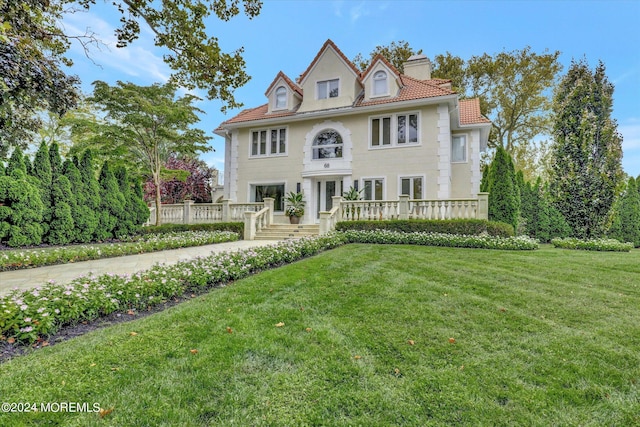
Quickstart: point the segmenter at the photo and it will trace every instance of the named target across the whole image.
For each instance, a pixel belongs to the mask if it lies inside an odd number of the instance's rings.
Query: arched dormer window
[[[284,86],[281,86],[276,89],[275,94],[276,98],[275,103],[275,108],[278,109],[282,109],[286,108],[287,104],[287,92]]]
[[[385,71],[377,71],[373,77],[373,96],[377,96],[384,95],[388,93],[388,89],[387,74]]]
[[[313,159],[342,158],[343,150],[343,141],[341,135],[336,131],[332,129],[328,129],[317,134],[313,142]]]

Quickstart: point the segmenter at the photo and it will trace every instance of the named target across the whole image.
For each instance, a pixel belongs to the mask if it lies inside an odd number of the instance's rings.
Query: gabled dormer
[[[268,109],[267,114],[274,113],[292,111],[296,109],[302,101],[303,95],[302,89],[281,71],[280,71],[266,91],[265,95],[268,99]]]
[[[367,69],[362,75],[361,79],[364,86],[364,102],[395,97],[398,93],[402,86],[400,78],[400,74],[396,68],[381,55],[376,55]]]
[[[301,112],[322,110],[352,106],[362,89],[362,84],[360,80],[360,73],[353,63],[345,56],[331,40],[327,40],[309,66],[297,80],[305,95],[299,110]]]

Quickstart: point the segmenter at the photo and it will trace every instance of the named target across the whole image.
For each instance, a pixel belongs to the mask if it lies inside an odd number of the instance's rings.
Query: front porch
[[[376,221],[398,219],[426,219],[433,220],[456,219],[488,219],[488,193],[479,193],[477,198],[463,199],[437,199],[431,200],[411,199],[406,195],[401,195],[398,200],[346,200],[339,196],[331,196],[330,210],[319,211],[319,222],[304,218],[300,226],[290,226],[274,223],[274,198],[265,198],[263,202],[251,203],[232,203],[229,199],[218,203],[196,204],[189,200],[182,204],[162,205],[160,213],[162,223],[190,224],[224,222],[244,222],[244,240],[253,240],[257,238],[277,240],[300,237],[307,235],[323,235],[335,229],[336,222],[360,220]],[[156,216],[155,207],[151,207],[151,216],[146,225],[154,224]]]

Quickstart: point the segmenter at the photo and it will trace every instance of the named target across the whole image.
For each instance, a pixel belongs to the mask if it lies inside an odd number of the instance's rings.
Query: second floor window
[[[343,158],[343,143],[341,135],[336,130],[325,130],[318,134],[313,141],[313,159]]]
[[[466,136],[461,135],[459,136],[453,136],[452,139],[451,162],[467,162],[467,151]]]
[[[387,74],[383,71],[379,71],[374,74],[373,79],[373,96],[385,95],[388,93],[387,80]]]
[[[317,91],[318,99],[324,99],[338,97],[339,95],[339,80],[337,79],[322,81],[317,82]]]
[[[278,128],[280,129],[275,129],[255,131],[252,132],[251,143],[251,157],[267,156],[274,155],[286,155],[287,137],[286,128]]]
[[[375,117],[370,119],[370,147],[375,148],[382,147],[401,146],[419,143],[419,118],[417,113],[404,113],[385,117]]]
[[[275,108],[278,109],[282,109],[286,108],[287,100],[287,95],[285,87],[282,86],[277,89],[275,93],[276,97]]]

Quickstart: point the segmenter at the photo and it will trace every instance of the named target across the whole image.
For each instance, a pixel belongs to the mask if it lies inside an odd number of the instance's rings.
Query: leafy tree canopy
[[[62,65],[70,66],[72,62],[65,54],[73,41],[80,42],[89,56],[91,46],[101,43],[89,29],[82,35],[69,34],[61,24],[64,14],[90,10],[96,4],[96,0],[0,0],[0,74],[3,78],[0,82],[0,158],[5,158],[12,146],[25,147],[35,136],[41,125],[41,120],[35,109],[47,111],[60,115],[75,107],[78,96],[79,78],[67,75],[62,69]],[[118,48],[126,47],[138,38],[142,26],[146,26],[155,34],[155,45],[165,47],[168,52],[163,58],[172,71],[170,82],[179,87],[206,90],[208,99],[220,99],[223,103],[222,111],[242,105],[234,99],[234,90],[247,82],[250,77],[246,74],[242,47],[230,52],[223,52],[216,37],[207,34],[205,22],[212,14],[225,21],[243,12],[251,19],[260,13],[262,0],[165,0],[161,2],[150,0],[114,0],[110,3],[119,13],[121,26],[115,30]]]
[[[38,110],[44,109],[61,116],[68,110],[75,107],[78,95],[79,79],[75,76],[67,76],[61,67],[71,63],[63,55],[69,46],[69,39],[63,35],[59,25],[63,10],[64,1],[58,0],[45,1],[39,0],[26,0],[22,1],[0,0],[0,89],[0,158],[5,158],[11,147],[25,148],[35,135],[35,131],[41,126],[41,120],[37,113]]]
[[[193,155],[199,152],[205,152],[211,149],[207,144],[210,137],[205,135],[204,130],[191,127],[201,120],[196,113],[201,111],[192,104],[200,98],[189,94],[176,99],[176,87],[172,84],[144,86],[138,86],[131,83],[117,82],[116,87],[100,81],[95,81],[93,96],[89,99],[105,112],[105,120],[101,123],[92,122],[94,143],[106,151],[112,150],[112,157],[128,158],[129,164],[137,164],[137,169],[152,177],[156,190],[156,206],[159,210],[161,199],[159,190],[163,180],[162,172],[165,163],[171,154]]]
[[[404,62],[413,55],[421,54],[422,50],[415,51],[406,41],[401,41],[397,42],[393,41],[389,46],[378,46],[370,53],[368,58],[366,58],[359,52],[352,61],[360,70],[364,70],[368,67],[375,56],[380,54],[392,64],[397,69],[402,73],[404,70]]]

